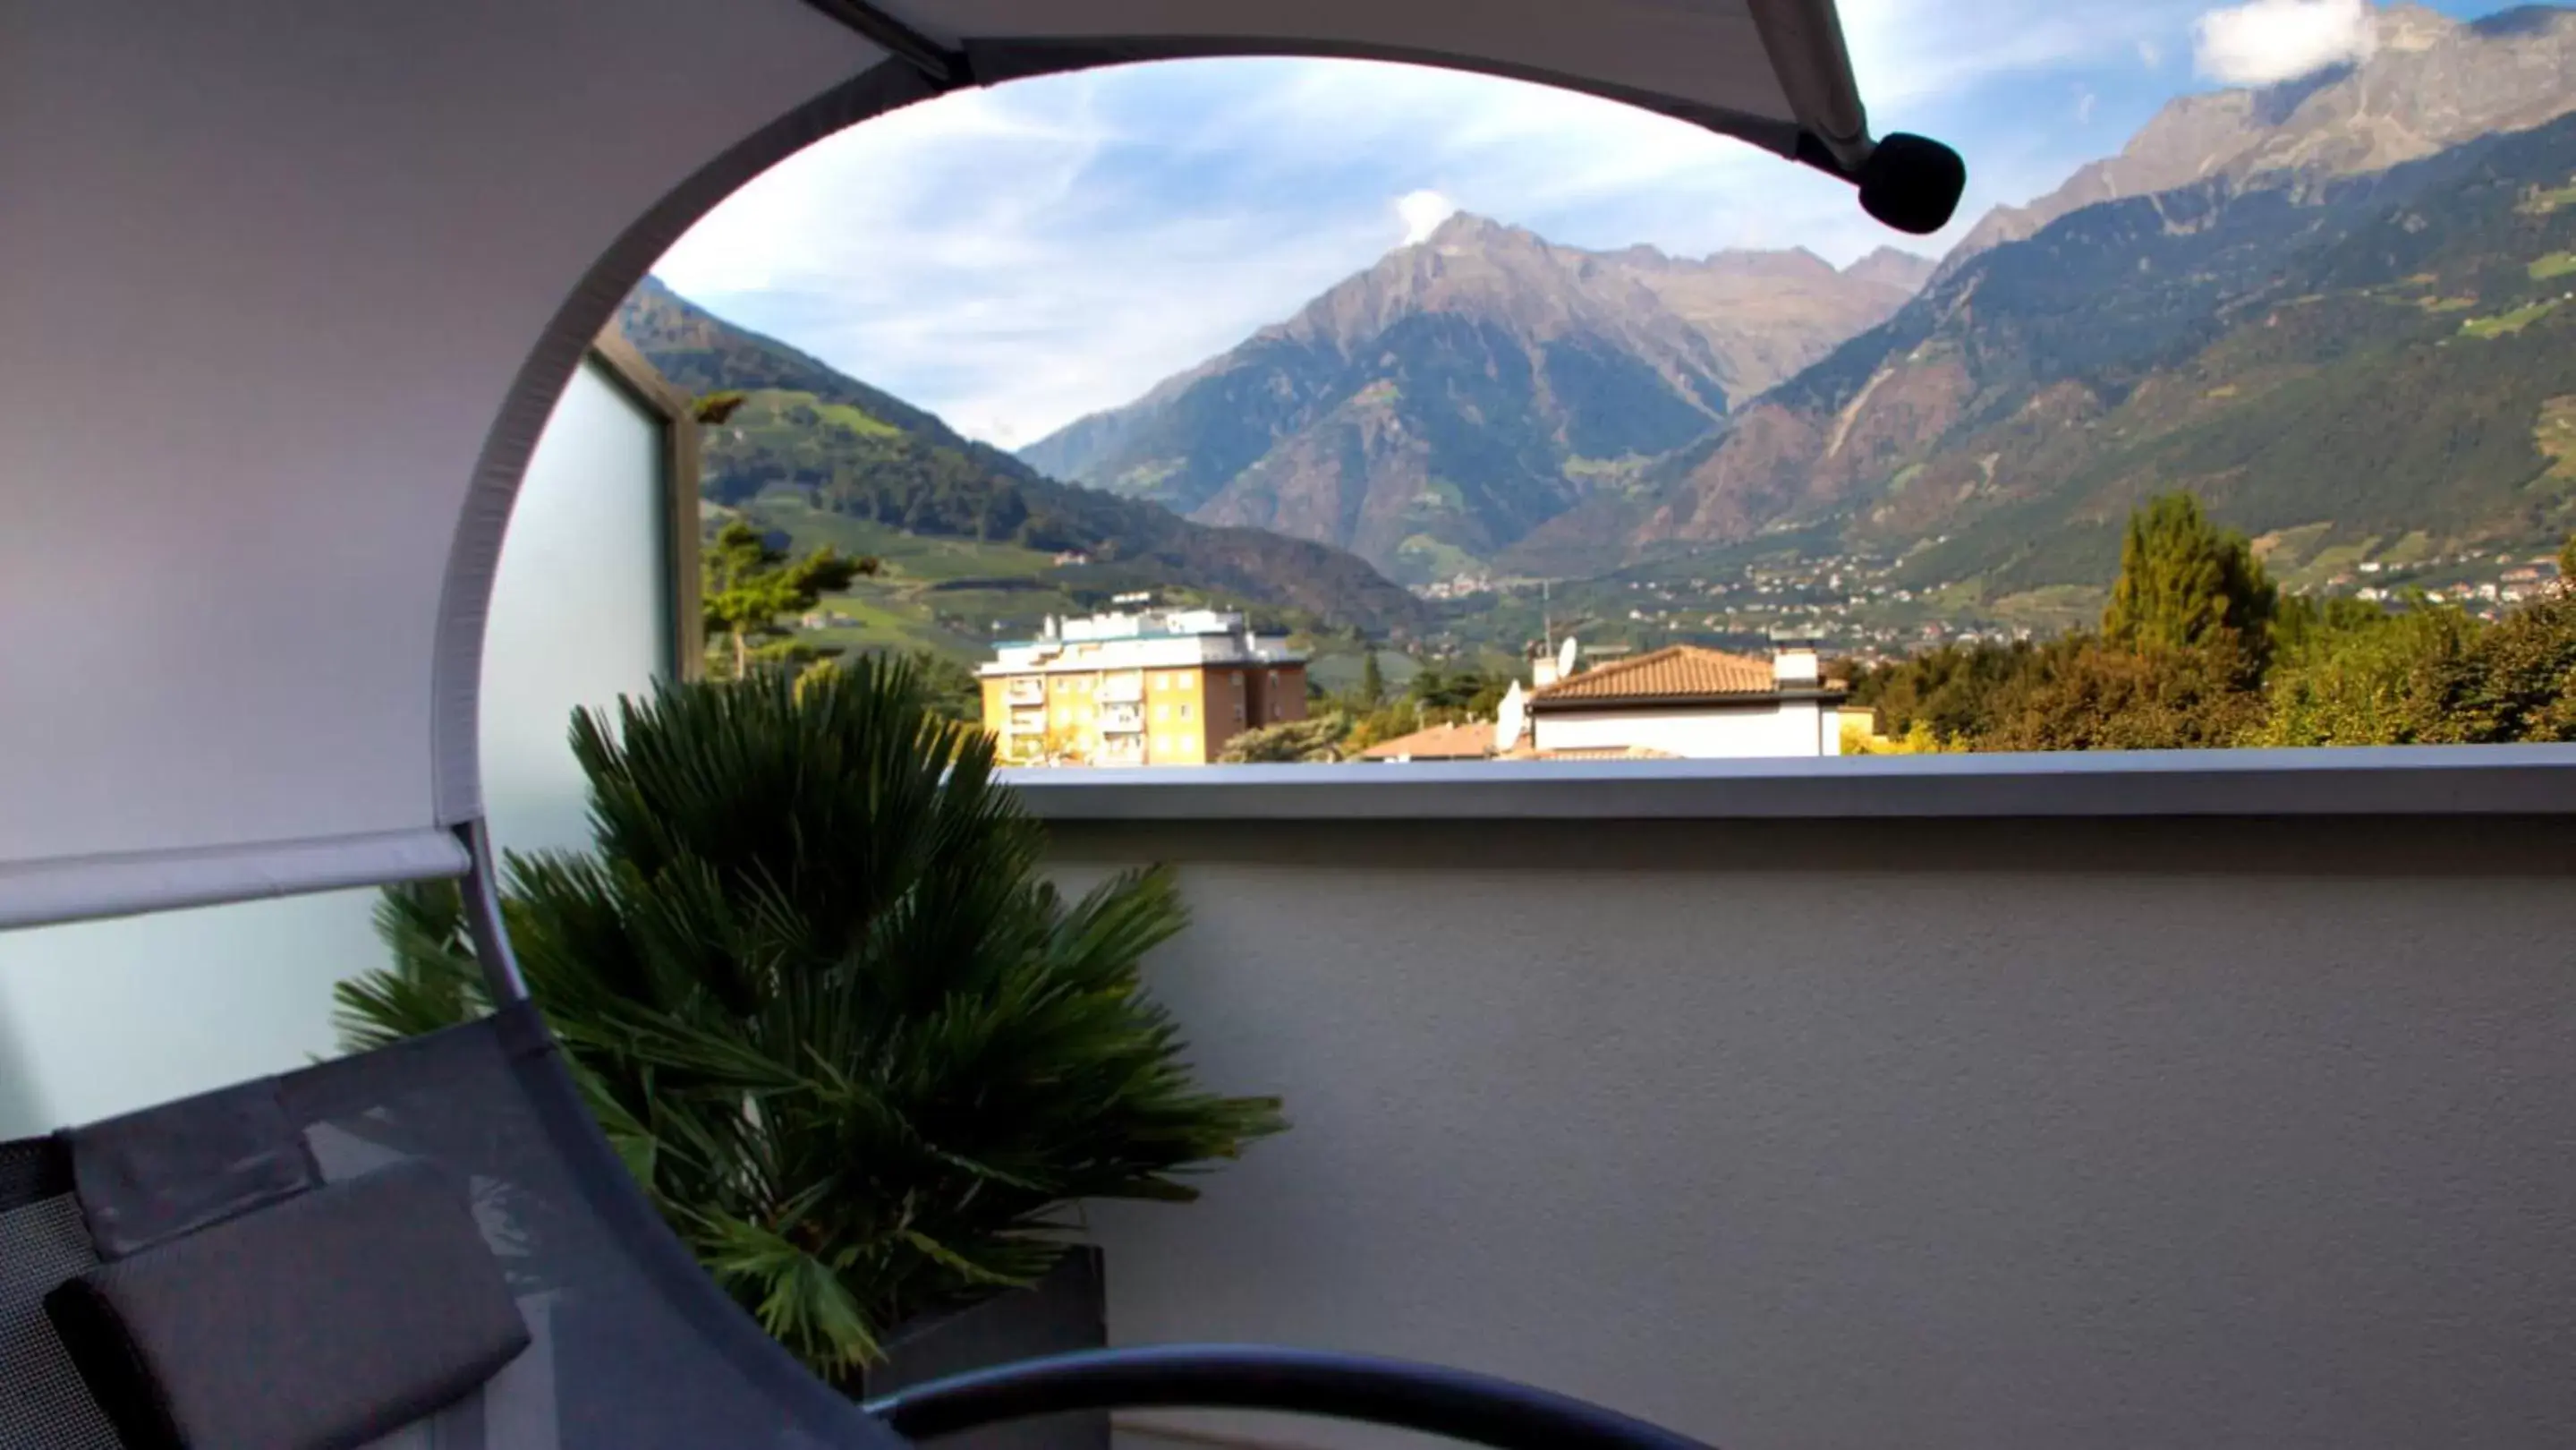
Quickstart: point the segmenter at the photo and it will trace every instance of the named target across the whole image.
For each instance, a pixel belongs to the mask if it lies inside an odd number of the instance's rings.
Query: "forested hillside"
[[[735,411],[705,433],[702,492],[711,503],[753,510],[772,524],[819,535],[823,519],[929,537],[1051,554],[1077,552],[1098,568],[1100,583],[1076,594],[1105,596],[1114,589],[1161,585],[1283,609],[1379,631],[1402,631],[1419,623],[1421,605],[1355,557],[1320,544],[1256,531],[1197,525],[1158,506],[1055,482],[1002,451],[963,438],[937,419],[771,338],[733,326],[648,278],[620,310],[619,327],[668,379],[694,394],[741,393]]]

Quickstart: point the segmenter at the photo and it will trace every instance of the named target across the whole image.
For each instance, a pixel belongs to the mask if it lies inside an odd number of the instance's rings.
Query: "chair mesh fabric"
[[[347,1180],[400,1160],[429,1159],[468,1182],[483,1242],[499,1261],[532,1337],[530,1348],[464,1401],[376,1443],[414,1450],[901,1450],[901,1439],[803,1371],[708,1280],[649,1208],[590,1121],[534,1015],[522,1007],[489,1020],[281,1077],[278,1098],[303,1131],[325,1181]],[[56,1285],[96,1262],[77,1204],[66,1194],[0,1216],[0,1450],[118,1450],[118,1444],[46,1323],[38,1302]]]
[[[0,1212],[0,1450],[120,1450],[120,1443],[43,1311],[42,1298],[58,1285],[98,1264],[78,1202],[67,1190]],[[45,1145],[10,1145],[6,1151]]]

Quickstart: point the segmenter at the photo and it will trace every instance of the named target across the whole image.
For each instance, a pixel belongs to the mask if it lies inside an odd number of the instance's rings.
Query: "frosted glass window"
[[[331,985],[385,960],[370,919],[378,893],[361,890],[0,933],[0,1137],[24,1137],[335,1056]],[[566,743],[572,709],[646,690],[669,663],[671,593],[660,425],[593,363],[584,364],[540,439],[505,539],[487,631],[481,739],[488,811],[496,841],[506,848],[580,847],[587,842],[584,786]]]
[[[504,540],[485,645],[480,746],[486,812],[495,843],[506,850],[577,848],[587,845],[586,790],[567,743],[574,710],[646,693],[669,667],[670,589],[661,424],[592,363],[578,372],[536,448]]]

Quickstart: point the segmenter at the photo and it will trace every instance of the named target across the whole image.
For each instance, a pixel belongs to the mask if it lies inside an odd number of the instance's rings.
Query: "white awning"
[[[948,88],[1118,61],[1216,54],[1325,54],[1421,61],[1549,80],[1686,118],[1870,183],[1871,148],[1829,0],[889,0],[497,0],[459,4],[245,0],[212,6],[0,0],[0,924],[227,898],[445,868],[444,832],[478,815],[474,719],[482,614],[514,483],[556,396],[618,300],[680,231],[751,176],[824,133]]]

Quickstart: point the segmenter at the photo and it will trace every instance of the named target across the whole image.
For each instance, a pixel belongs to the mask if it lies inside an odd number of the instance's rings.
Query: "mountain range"
[[[791,500],[798,516],[837,518],[883,530],[1081,557],[1100,581],[1075,597],[1096,604],[1117,588],[1181,589],[1376,631],[1403,630],[1422,620],[1423,604],[1356,557],[1321,543],[1255,529],[1194,523],[1152,502],[1121,498],[1055,481],[1006,453],[962,437],[935,416],[857,380],[782,342],[732,324],[649,278],[623,303],[615,325],[670,381],[693,394],[742,393],[730,416],[703,434],[702,495],[715,505],[753,510],[769,497]]]
[[[1024,460],[1053,475],[1170,505],[1206,522],[1257,527],[1341,545],[1410,583],[1443,577],[1490,557],[1589,497],[1623,488],[1646,461],[1709,434],[1736,408],[1897,311],[1933,269],[1926,259],[1886,249],[1840,271],[1807,251],[1727,252],[1693,261],[1644,247],[1602,253],[1554,245],[1525,230],[1463,213],[1317,298],[1295,316],[1114,411],[1087,417],[1022,451]]]
[[[2281,85],[2184,96],[2170,103],[2122,149],[2030,203],[1990,211],[1942,261],[1886,251],[1842,270],[1800,251],[1671,258],[1649,249],[1583,252],[1483,218],[1457,217],[1233,349],[1022,451],[1042,471],[1171,506],[1207,523],[1254,526],[1340,546],[1411,583],[1472,571],[1567,577],[1794,530],[1818,548],[1898,551],[1922,581],[2006,591],[2103,576],[2109,524],[2145,491],[2187,485],[2294,556],[2439,539],[2507,539],[2566,525],[2575,466],[2555,452],[2576,414],[2564,290],[2576,283],[2576,216],[2560,197],[2575,179],[2576,13],[2538,6],[2467,22],[2400,5],[2375,12],[2367,58]]]

